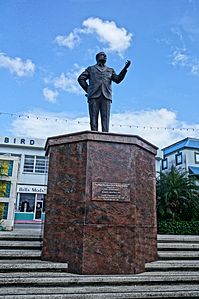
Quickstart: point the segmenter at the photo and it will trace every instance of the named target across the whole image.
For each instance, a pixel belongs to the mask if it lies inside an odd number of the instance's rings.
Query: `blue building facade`
[[[166,171],[170,170],[172,166],[177,167],[175,168],[180,168],[186,171],[191,175],[196,175],[199,179],[199,139],[186,137],[188,138],[186,138],[169,146],[162,149],[163,152],[163,156],[161,168],[162,171]]]

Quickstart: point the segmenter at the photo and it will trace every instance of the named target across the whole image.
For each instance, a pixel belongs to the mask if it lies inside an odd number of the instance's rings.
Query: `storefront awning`
[[[195,175],[199,175],[199,167],[189,166],[190,173]]]

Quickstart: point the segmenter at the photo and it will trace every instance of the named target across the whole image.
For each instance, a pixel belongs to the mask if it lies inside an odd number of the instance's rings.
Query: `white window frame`
[[[175,155],[175,158],[176,166],[180,165],[184,162],[181,161],[183,161],[182,156],[182,152],[178,153]],[[177,159],[181,158],[180,159],[180,160]]]
[[[195,153],[195,164],[199,164],[199,152],[195,152],[194,155]]]
[[[25,155],[24,158],[24,160],[23,173],[27,173],[32,174],[32,173],[39,174],[47,174],[48,172],[48,158],[44,156],[32,155]],[[28,169],[26,162],[27,157],[32,157],[33,164],[32,162],[30,169],[32,169],[32,171],[28,171],[24,169]],[[41,163],[41,161],[44,161],[44,165],[40,166],[38,166],[39,159]],[[43,171],[38,171],[39,167],[41,170],[43,167]]]
[[[168,169],[168,159],[166,158],[165,157],[162,161],[162,170]]]

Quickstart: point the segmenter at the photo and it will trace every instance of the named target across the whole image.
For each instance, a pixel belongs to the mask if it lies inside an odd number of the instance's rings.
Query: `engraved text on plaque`
[[[117,183],[99,182],[93,182],[92,185],[92,200],[99,201],[110,201],[129,202],[130,200],[130,184],[124,183]]]

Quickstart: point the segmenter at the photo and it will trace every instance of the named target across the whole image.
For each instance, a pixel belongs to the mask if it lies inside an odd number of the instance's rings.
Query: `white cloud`
[[[60,35],[55,38],[55,40],[58,45],[67,47],[72,49],[80,43],[80,35],[85,34],[92,34],[97,37],[99,41],[107,46],[107,50],[111,52],[115,52],[121,56],[130,46],[132,41],[132,34],[128,32],[124,27],[118,27],[114,21],[105,21],[99,18],[90,17],[82,22],[83,28],[76,28],[66,36]]]
[[[186,66],[189,62],[189,57],[188,55],[184,53],[179,50],[177,50],[173,52],[172,57],[173,55],[172,64],[174,66],[178,65],[182,66]]]
[[[194,75],[199,75],[199,62],[196,62],[196,64],[193,64],[191,69],[191,73]]]
[[[56,76],[53,80],[53,84],[55,88],[75,94],[82,94],[83,91],[82,90],[79,85],[77,81],[77,78],[79,75],[84,69],[84,68],[79,66],[76,64],[75,63],[73,70],[70,70],[72,71],[65,73],[67,74],[61,73],[57,78]]]
[[[75,29],[73,32],[69,33],[69,35],[67,36],[60,35],[56,37],[55,41],[56,41],[59,46],[64,46],[70,48],[68,49],[72,49],[79,44],[80,40],[80,38],[77,32],[76,31]]]
[[[15,74],[20,77],[27,76],[29,76],[33,74],[35,70],[35,66],[30,59],[28,59],[24,61],[20,58],[18,57],[12,58],[3,53],[0,53],[0,68],[4,68],[9,70],[10,72]]]
[[[54,85],[56,88],[61,89],[68,92],[76,94],[79,94],[81,92],[79,86],[77,85],[76,78],[75,76],[71,76],[74,74],[71,74],[71,75],[67,73],[68,74],[61,73],[60,76],[55,78],[54,81]]]
[[[64,73],[62,73],[56,77],[53,78],[52,76],[44,79],[44,82],[49,85],[53,87],[51,88],[45,87],[43,90],[43,94],[46,99],[47,100],[52,103],[55,103],[59,94],[59,91],[63,91],[78,95],[84,93],[82,89],[77,81],[77,79],[80,74],[85,68],[78,65],[79,64],[74,64],[73,68],[70,72]]]
[[[121,54],[130,47],[132,39],[132,34],[128,33],[126,29],[122,27],[118,27],[115,22],[111,21],[103,21],[102,19],[98,18],[89,18],[83,22],[83,26],[88,30],[87,32],[95,34],[102,43],[108,44],[108,50],[112,52],[116,52],[120,54]]]
[[[158,110],[153,110],[134,112],[111,114],[110,132],[120,133],[125,134],[138,135],[153,144],[161,148],[169,145],[188,136],[198,138],[199,123],[191,125],[177,119],[176,113],[167,109],[163,108]],[[52,136],[86,130],[90,130],[89,122],[89,118],[85,116],[86,117],[69,118],[65,113],[55,114],[50,114],[45,112],[38,114],[34,112],[26,112],[25,114],[29,115],[29,118],[25,117],[17,119],[13,121],[11,131],[14,136],[24,136],[41,138],[45,138]],[[194,131],[190,129],[194,127]],[[190,130],[186,131],[188,127]]]
[[[171,54],[172,59],[171,64],[176,67],[182,67],[184,68],[194,75],[199,75],[199,61],[197,58],[193,58],[190,54],[187,54],[185,49],[180,50],[180,49],[173,51],[172,56]]]
[[[44,88],[43,91],[43,95],[47,101],[49,101],[51,103],[55,103],[58,95],[59,94],[56,90],[54,91],[48,88]]]
[[[88,117],[82,117],[73,119],[66,114],[62,113],[57,113],[59,114],[44,112],[28,111],[20,114],[25,116],[17,118],[12,122],[11,129],[11,133],[17,136],[26,136],[38,138],[46,138],[55,135],[66,134],[70,132],[74,132],[82,130],[88,130],[89,128]]]
[[[186,30],[188,32],[186,29],[182,30],[183,26],[180,26],[176,27],[172,27],[170,30],[172,34],[169,39],[167,38],[156,38],[156,42],[169,46],[170,53],[169,58],[170,56],[170,64],[174,67],[183,69],[187,72],[192,74],[193,75],[198,76],[199,74],[199,59],[197,54],[193,54],[193,52],[191,52],[191,48],[187,46],[187,34],[185,35]]]

